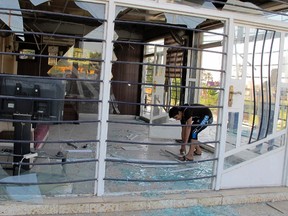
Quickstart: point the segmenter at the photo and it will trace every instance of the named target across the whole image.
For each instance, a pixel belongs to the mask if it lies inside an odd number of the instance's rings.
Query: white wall
[[[281,186],[282,184],[282,177],[284,165],[284,156],[285,150],[282,148],[266,154],[258,157],[253,160],[245,162],[223,172],[221,184],[221,189],[240,188],[250,187]]]
[[[170,125],[166,127],[164,123],[163,126],[150,126],[149,129],[149,137],[152,138],[169,139],[181,139],[181,125],[179,121],[169,120],[168,124]],[[171,124],[175,124],[176,125],[175,127],[171,126]]]

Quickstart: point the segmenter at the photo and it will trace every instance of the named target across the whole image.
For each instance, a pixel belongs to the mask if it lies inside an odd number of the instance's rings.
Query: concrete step
[[[143,192],[138,194],[120,195],[115,196],[109,195],[99,197],[95,196],[79,197],[59,197],[39,199],[39,203],[22,203],[10,201],[2,201],[0,207],[0,215],[66,215],[85,214],[108,213],[135,211],[144,211],[169,208],[186,208],[194,206],[215,206],[241,204],[261,203],[266,202],[272,202],[288,200],[288,188],[284,187],[272,187],[268,188],[252,188],[225,190],[213,191],[185,191],[170,193]]]

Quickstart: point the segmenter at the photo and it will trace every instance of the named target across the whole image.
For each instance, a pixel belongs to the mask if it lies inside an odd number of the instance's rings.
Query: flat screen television
[[[6,75],[2,74],[0,76],[0,118],[6,118],[13,117],[14,114],[27,114],[31,115],[31,120],[43,120],[58,121],[62,120],[64,104],[65,90],[65,82],[66,81],[42,77],[28,76]]]

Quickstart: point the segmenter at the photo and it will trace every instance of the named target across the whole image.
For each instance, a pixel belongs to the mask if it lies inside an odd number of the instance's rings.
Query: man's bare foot
[[[186,153],[186,149],[182,149],[181,147],[180,151],[180,155],[185,155]]]
[[[194,155],[202,155],[202,151],[199,151],[199,153],[196,149],[194,152]]]
[[[194,153],[194,155],[201,155],[202,154],[202,150],[200,146],[198,144],[195,148]]]

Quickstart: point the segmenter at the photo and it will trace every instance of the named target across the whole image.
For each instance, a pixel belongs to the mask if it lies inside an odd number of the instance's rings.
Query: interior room
[[[279,45],[288,39],[282,30],[275,30],[273,26],[266,29],[236,23],[231,26],[226,16],[215,15],[229,5],[207,1],[179,1],[174,4],[183,6],[183,13],[159,7],[129,5],[120,1],[111,12],[106,1],[47,0],[37,1],[18,0],[0,4],[0,51],[0,117],[1,199],[29,200],[37,202],[44,196],[100,195],[107,194],[169,192],[177,190],[211,190],[217,187],[216,175],[221,171],[232,172],[237,165],[284,149],[286,136],[286,74],[278,72],[282,51]],[[193,161],[185,162],[179,161],[179,151],[181,143],[181,123],[168,117],[169,108],[182,105],[187,104],[202,104],[210,108],[213,114],[213,121],[199,136],[203,153],[195,156]],[[203,13],[188,13],[188,7],[199,8]],[[259,10],[251,9],[249,16],[259,15]],[[253,7],[259,7],[257,0]],[[206,10],[214,12],[209,14]]]

